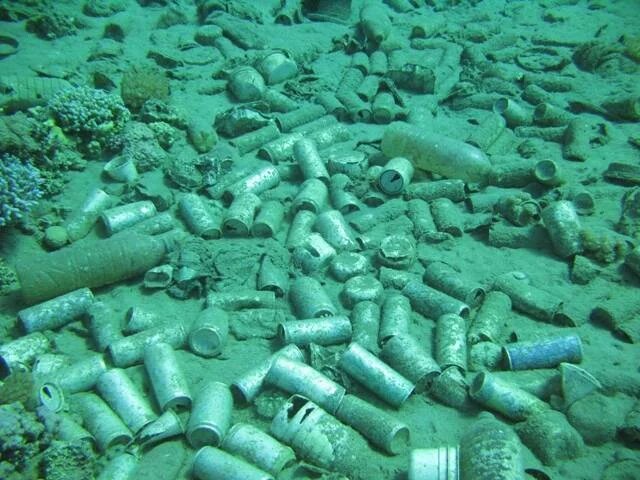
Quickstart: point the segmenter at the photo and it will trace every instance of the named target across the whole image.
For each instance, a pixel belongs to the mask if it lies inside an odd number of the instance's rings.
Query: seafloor
[[[435,479],[631,480],[640,478],[640,246],[640,3],[636,0],[391,0],[385,1],[33,0],[0,2],[0,148],[3,216],[0,222],[0,352],[4,376],[0,388],[0,479],[191,479],[195,450],[180,432],[149,447],[140,439],[106,449],[60,427],[63,418],[92,430],[73,399],[96,389],[97,376],[64,369],[88,358],[102,358],[104,370],[122,366],[154,416],[162,413],[142,358],[119,364],[95,324],[117,325],[115,338],[169,325],[189,330],[207,303],[227,311],[229,334],[219,355],[197,356],[184,339],[155,337],[173,344],[177,365],[193,397],[212,380],[231,385],[284,345],[276,324],[328,313],[350,318],[352,332],[315,334],[299,343],[312,367],[409,427],[410,443],[395,456],[363,443],[320,445],[339,434],[313,431],[291,443],[298,456],[276,478]],[[380,355],[378,339],[365,335],[380,308],[390,334],[414,337],[426,358],[435,357],[444,372],[395,408],[345,372],[340,359],[352,339]],[[110,240],[106,222],[82,211],[96,187],[109,195],[109,208],[145,201],[169,222],[171,251],[153,263],[167,266],[155,276],[138,271],[152,253],[123,240],[112,264],[101,257]],[[248,423],[265,431],[289,394],[268,384],[248,406],[236,400],[230,421]],[[25,308],[82,287],[91,287],[94,304],[70,313],[61,305],[27,326]],[[409,463],[411,451],[460,445],[460,460],[437,468]],[[64,383],[63,376],[88,376],[67,388],[60,408],[38,406],[42,382]],[[488,331],[477,332],[484,300],[494,293],[512,305],[496,311]],[[509,372],[504,352],[520,342],[539,342],[526,351],[527,370]],[[477,375],[501,379],[511,392],[482,403]],[[426,283],[449,294],[427,308],[406,282]],[[322,399],[319,386],[294,378],[280,381],[291,391]],[[113,159],[134,165],[136,173],[122,181],[103,169]],[[131,472],[101,473],[125,451],[135,455]],[[247,478],[234,466],[198,474],[203,480]],[[290,230],[297,211],[312,211],[311,219],[293,239]],[[394,156],[408,157],[388,183],[379,179]],[[477,427],[484,410],[503,423],[497,433]],[[436,312],[462,314],[460,329],[448,330]],[[28,333],[47,342],[15,352],[13,345]],[[315,290],[287,294],[304,277],[316,279]],[[412,312],[389,306],[400,292],[410,299]],[[258,66],[257,77],[243,85],[241,66]],[[179,419],[188,426],[189,408],[178,408]],[[78,218],[89,218],[87,230],[77,234]],[[71,259],[52,267],[51,255]],[[301,121],[286,111],[309,111]],[[263,138],[240,137],[262,128]],[[131,308],[143,325],[129,324]],[[409,377],[419,361],[403,364]],[[272,216],[253,218],[269,206]],[[316,306],[324,290],[329,304]],[[402,120],[392,135],[388,124]],[[476,159],[488,164],[476,172]],[[257,171],[263,176],[241,183]]]

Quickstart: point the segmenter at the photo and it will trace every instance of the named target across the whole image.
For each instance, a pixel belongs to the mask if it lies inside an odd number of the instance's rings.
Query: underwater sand
[[[428,36],[456,46],[475,45],[495,54],[494,67],[510,72],[532,73],[516,65],[518,55],[543,47],[553,48],[567,63],[555,73],[571,86],[570,92],[553,92],[553,101],[598,104],[620,93],[638,98],[639,65],[625,57],[625,65],[636,66],[633,71],[582,71],[572,62],[572,54],[579,45],[593,41],[614,46],[619,56],[624,49],[620,37],[640,34],[640,4],[636,1],[497,1],[462,2],[436,9],[428,5],[403,13],[386,6],[395,34],[406,47],[412,25],[425,24],[430,30]],[[584,285],[571,282],[572,261],[558,257],[551,248],[496,248],[488,244],[486,227],[435,243],[417,243],[418,260],[440,260],[454,266],[466,279],[488,287],[498,275],[511,271],[524,271],[532,283],[583,312],[579,327],[564,327],[542,322],[512,309],[497,344],[575,333],[581,337],[584,355],[580,366],[601,380],[609,407],[619,413],[618,427],[635,401],[640,399],[640,351],[638,345],[587,319],[590,311],[609,298],[636,304],[631,317],[640,315],[639,279],[624,264],[621,254],[602,262],[597,251],[583,253],[598,266],[594,278]],[[172,31],[188,39],[199,27],[193,2],[177,1],[163,6],[152,2],[147,6],[127,0],[125,10],[107,18],[84,16],[81,1],[48,2],[49,8],[77,19],[82,26],[75,34],[46,41],[25,30],[25,20],[0,22],[0,31],[19,40],[17,52],[0,60],[0,76],[32,77],[35,71],[63,73],[75,85],[91,85],[92,73],[98,66],[113,82],[116,95],[123,70],[140,63],[155,65],[147,56],[149,50],[165,48],[179,59],[177,45],[153,43],[154,33]],[[588,112],[575,114],[604,127],[606,140],[593,145],[584,162],[564,159],[560,142],[535,139],[535,158],[551,158],[561,167],[565,180],[560,193],[578,188],[593,195],[595,211],[579,217],[584,229],[613,233],[621,215],[621,199],[635,186],[608,182],[602,175],[611,161],[639,165],[640,148],[629,140],[640,135],[638,120],[620,121]],[[321,90],[335,91],[352,56],[334,47],[332,40],[355,31],[357,14],[344,24],[307,21],[290,25],[274,24],[273,16],[279,1],[260,2],[264,22],[250,25],[268,42],[263,48],[291,48],[306,81],[287,80],[290,91],[309,101]],[[355,384],[350,391],[391,413],[411,428],[410,449],[455,445],[483,409],[478,405],[463,413],[424,394],[413,394],[397,411]],[[272,338],[236,338],[232,331],[221,356],[208,360],[184,349],[175,352],[193,394],[207,381],[213,379],[229,384],[281,346]],[[218,114],[238,104],[229,93],[203,94],[212,81],[210,64],[158,68],[169,76],[170,94],[166,102],[180,111],[187,120],[210,126]],[[284,246],[291,217],[287,217],[273,240],[224,237],[210,240],[222,254],[215,262],[218,272],[200,272],[214,277],[213,288],[255,287],[256,263],[264,253],[273,253],[290,262],[289,255],[274,248],[274,241]],[[205,295],[179,300],[161,290],[144,289],[140,277],[93,290],[96,299],[108,304],[122,320],[130,307],[138,307],[175,322],[195,317],[203,307]],[[606,468],[619,459],[640,459],[636,446],[617,436],[598,446],[586,445],[581,456],[546,467],[523,445],[525,467],[540,470],[553,480],[600,480]],[[425,112],[429,129],[464,141],[490,110],[477,108],[453,109],[449,100],[399,89],[408,111]],[[55,212],[76,210],[91,189],[99,186],[118,192],[119,185],[100,174],[109,157],[88,160],[85,170],[64,172],[65,186],[61,193],[45,200],[52,224],[61,224],[65,218]],[[160,444],[141,455],[138,470],[131,478],[188,479],[195,450],[181,437]],[[49,223],[33,221],[36,229],[31,235],[16,227],[0,231],[0,254],[9,266],[42,252],[42,228]],[[94,350],[89,333],[80,321],[52,333],[56,353],[67,355],[75,362]],[[405,479],[409,463],[408,451],[394,457],[373,449],[359,453],[358,461],[377,470],[376,479]],[[0,342],[5,343],[23,335],[16,314],[24,307],[17,287],[0,298]],[[115,57],[86,61],[101,40],[107,23],[120,24],[126,34]],[[359,142],[378,144],[386,126],[350,121],[344,123],[353,136],[341,150],[354,150]],[[410,330],[428,352],[433,352],[434,320],[412,312]],[[350,315],[341,298],[343,284],[326,271],[315,273],[340,313]],[[270,421],[253,406],[235,406],[231,422],[248,422],[268,432]],[[484,93],[518,98],[523,89],[518,79],[485,82]],[[125,370],[158,410],[143,365],[137,365]],[[199,155],[187,140],[184,130],[178,130],[178,139],[167,151],[168,158]],[[144,179],[170,188],[177,198],[182,190],[158,170],[142,173]],[[171,8],[186,15],[186,22],[164,29],[156,25]],[[517,145],[525,139],[507,130],[508,142],[496,155],[518,155]],[[237,166],[257,168],[267,163],[253,151],[237,159]],[[275,198],[288,198],[287,191],[295,193],[299,181],[284,182]],[[537,186],[533,198],[553,198],[552,187]],[[640,469],[630,468],[624,475],[605,478],[640,479]],[[312,478],[288,468],[279,478]],[[278,300],[278,307],[294,317],[286,297]],[[462,69],[472,82],[483,83],[469,66]],[[106,237],[99,225],[88,235],[91,240]],[[268,389],[266,398],[285,399],[285,395]],[[360,251],[375,264],[375,248]],[[423,267],[417,259],[409,271],[421,275]],[[96,476],[110,453],[106,456],[98,453]],[[634,234],[624,237],[637,246],[638,223]],[[417,171],[413,180],[429,180],[426,173]],[[345,344],[328,348],[329,352],[343,352]],[[291,264],[287,266],[292,277],[301,273]],[[173,204],[169,209],[185,231]],[[201,198],[212,202],[201,189]],[[476,372],[467,372],[469,382]],[[465,212],[462,201],[456,207]]]

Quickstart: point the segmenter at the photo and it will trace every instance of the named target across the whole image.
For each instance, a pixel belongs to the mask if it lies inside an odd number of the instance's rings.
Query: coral
[[[83,7],[83,14],[94,17],[108,17],[113,15],[126,9],[126,3],[122,0],[88,0]]]
[[[187,122],[183,114],[176,109],[161,101],[152,99],[144,103],[140,113],[141,120],[146,123],[164,122],[177,128],[183,129],[187,129]]]
[[[150,99],[165,100],[169,97],[169,82],[166,76],[158,69],[148,66],[143,66],[139,67],[134,67],[124,72],[121,84],[121,95],[125,105],[133,111],[139,111],[143,104]]]
[[[154,133],[156,139],[162,148],[168,151],[178,138],[179,132],[174,127],[170,125],[165,122],[153,122],[148,125]]]
[[[14,271],[9,267],[4,258],[0,257],[0,295],[3,295],[16,288],[17,288],[17,277]]]
[[[12,474],[22,472],[29,468],[31,463],[37,461],[34,457],[48,446],[49,439],[42,424],[38,422],[34,414],[26,411],[19,402],[0,406],[0,478],[8,478]]]
[[[60,13],[44,13],[29,19],[26,23],[27,30],[46,40],[51,40],[75,34],[78,29],[74,18]]]
[[[49,111],[56,124],[64,133],[76,135],[88,150],[118,150],[122,145],[121,134],[125,126],[130,119],[130,113],[118,96],[109,94],[103,91],[86,87],[75,87],[58,92],[48,103]]]
[[[14,223],[24,218],[42,195],[42,191],[41,187],[42,181],[39,170],[29,163],[25,162],[10,154],[5,154],[0,157],[0,227],[6,226]]]
[[[43,464],[47,480],[94,480],[94,470],[96,459],[91,449],[90,444],[77,442],[73,443],[54,441],[44,453]]]
[[[625,54],[630,58],[635,61],[640,63],[640,36],[631,36],[629,37],[625,36],[623,41],[625,48]]]

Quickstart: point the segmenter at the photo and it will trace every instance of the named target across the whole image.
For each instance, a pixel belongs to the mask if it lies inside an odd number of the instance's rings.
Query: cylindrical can
[[[164,342],[169,344],[175,348],[180,348],[186,343],[187,335],[185,327],[180,324],[165,324],[142,331],[111,343],[107,350],[112,361],[115,366],[121,368],[126,368],[142,361],[146,347],[155,343]]]
[[[330,153],[328,157],[328,168],[332,175],[332,177],[338,174],[343,174],[347,176],[351,179],[360,177],[366,172],[369,167],[368,157],[362,152],[358,151],[346,151],[344,152],[340,152]]]
[[[198,448],[208,445],[219,446],[230,426],[233,403],[232,395],[228,385],[215,381],[208,381],[195,396],[187,427],[186,434],[187,439],[193,448]]]
[[[298,108],[298,103],[290,97],[279,91],[273,88],[267,88],[262,96],[262,100],[268,104],[272,112],[289,112]]]
[[[133,158],[129,155],[126,154],[117,156],[106,163],[103,168],[103,172],[115,181],[130,184],[134,183],[139,177],[139,175]]]
[[[378,92],[380,85],[380,79],[376,76],[370,75],[366,75],[363,80],[357,88],[356,93],[360,99],[366,102],[370,103],[374,98]]]
[[[356,213],[350,217],[348,222],[358,233],[363,233],[373,228],[373,227],[395,219],[400,216],[405,214],[407,206],[403,200],[395,198],[397,199],[392,199],[375,209],[375,211],[364,211]]]
[[[509,296],[512,302],[513,308],[530,315],[535,318],[548,322],[552,322],[561,310],[563,304],[562,300],[547,292],[531,285],[527,276],[522,272],[513,271],[499,276],[495,279],[493,287]]]
[[[551,244],[546,230],[541,224],[536,224],[524,227],[518,227],[511,225],[506,222],[496,222],[490,226],[488,241],[489,245],[496,247],[541,249],[542,248],[551,248]]]
[[[292,343],[301,346],[307,345],[311,343],[319,345],[333,345],[343,343],[349,341],[352,335],[352,328],[348,317],[341,315],[320,318],[319,319],[297,320],[281,322],[277,327],[277,335],[282,343],[288,344]]]
[[[368,448],[366,442],[359,434],[349,427],[343,424],[316,404],[298,395],[293,395],[281,408],[276,414],[272,421],[270,428],[272,435],[295,450],[299,457],[322,468],[342,473],[352,478],[354,474],[361,478],[375,478],[373,472],[361,461],[360,453]]]
[[[463,142],[401,122],[396,122],[386,128],[381,145],[383,153],[390,158],[398,156],[405,157],[412,161],[415,167],[451,178],[458,178],[464,181],[474,181],[481,182],[486,179],[491,169],[491,165],[486,155],[476,148]]]
[[[412,273],[406,271],[393,269],[394,268],[380,267],[379,272],[379,279],[383,286],[386,288],[401,290],[411,281],[420,281],[420,277]]]
[[[296,76],[298,72],[298,68],[296,63],[285,51],[277,51],[266,54],[259,62],[258,69],[263,75],[267,84],[272,85],[279,83]]]
[[[467,367],[466,323],[464,318],[456,314],[444,314],[437,319],[436,326],[436,358],[440,366],[444,369],[453,366],[460,368],[462,371],[466,371]]]
[[[315,98],[316,103],[320,104],[325,109],[326,113],[335,116],[338,120],[343,121],[347,118],[347,112],[345,106],[339,101],[334,93],[329,91],[325,91],[319,93]]]
[[[82,205],[78,211],[72,213],[71,217],[63,224],[66,230],[70,241],[73,242],[85,237],[93,227],[103,211],[108,208],[111,204],[112,199],[108,194],[99,188],[95,188],[89,192]]]
[[[185,376],[179,367],[176,356],[172,347],[166,343],[156,343],[146,347],[144,354],[144,364],[153,388],[156,400],[162,411],[177,408],[190,408],[192,399]]]
[[[272,200],[270,201],[263,202],[255,219],[251,227],[251,233],[253,237],[274,237],[280,228],[284,215],[284,207],[281,201]]]
[[[519,126],[532,124],[532,114],[523,105],[512,99],[504,96],[496,101],[493,106],[493,111],[501,115],[505,118],[507,125],[511,128]]]
[[[289,159],[292,155],[294,144],[305,136],[302,132],[286,133],[259,148],[257,153],[258,157],[265,159],[276,165]]]
[[[112,458],[103,468],[97,478],[97,480],[133,480],[133,475],[138,466],[139,461],[136,455],[126,452],[124,452]]]
[[[401,111],[400,107],[397,105],[393,94],[387,91],[379,91],[373,99],[372,106],[372,117],[374,122],[378,124],[388,124],[394,121]]]
[[[581,456],[584,452],[584,442],[582,436],[568,421],[563,413],[550,409],[532,415],[523,422],[516,424],[514,428],[523,443],[546,465],[553,466],[562,461],[570,460]]]
[[[263,291],[241,288],[219,292],[212,292],[208,294],[206,303],[208,307],[216,307],[230,311],[242,309],[259,308],[275,308],[275,294],[270,291]]]
[[[194,461],[192,469],[194,477],[199,480],[275,480],[270,474],[261,470],[254,466],[220,449],[210,446],[202,446],[195,455]]]
[[[308,123],[321,117],[327,113],[325,107],[319,104],[307,104],[297,109],[276,116],[276,123],[282,132],[289,132],[295,128]]]
[[[433,219],[438,231],[447,233],[455,237],[461,237],[464,231],[464,224],[463,213],[449,198],[439,198],[433,200],[430,205],[431,212]]]
[[[564,182],[564,179],[559,165],[554,160],[548,159],[544,159],[537,162],[536,163],[533,169],[533,174],[536,180],[540,183],[547,186],[557,186]]]
[[[36,357],[49,351],[51,347],[49,339],[42,332],[35,332],[6,343],[0,346],[0,379],[4,379],[12,373],[19,370],[27,370]]]
[[[414,263],[416,256],[416,249],[415,240],[408,234],[391,234],[386,236],[380,241],[376,254],[377,261],[382,265],[388,267],[402,269],[408,269]]]
[[[387,55],[384,51],[380,50],[376,50],[370,54],[369,59],[370,66],[369,73],[376,75],[385,75],[388,70],[388,62]]]
[[[315,278],[305,276],[295,279],[291,284],[289,295],[289,299],[298,318],[317,318],[325,316],[332,316],[337,314],[337,310],[319,282]]]
[[[573,363],[580,363],[582,359],[582,345],[579,335],[570,335],[542,340],[527,342],[521,342],[505,345],[503,349],[507,365],[510,370],[523,370],[541,368],[554,368],[564,362]]]
[[[435,261],[427,264],[423,278],[427,284],[449,295],[462,301],[471,307],[475,307],[482,303],[485,296],[485,291],[482,286],[474,282],[469,281],[455,269],[444,262]]]
[[[268,358],[250,370],[241,377],[233,382],[231,386],[233,392],[236,399],[244,403],[251,402],[258,394],[263,386],[264,380],[271,367],[271,365],[277,356],[281,355],[298,362],[304,362],[304,355],[296,345],[290,344],[277,351]]]
[[[265,191],[275,187],[280,183],[280,174],[277,168],[272,165],[267,165],[246,176],[235,182],[225,189],[223,195],[224,202],[230,204],[239,196],[248,193],[258,195]]]
[[[325,269],[327,266],[336,255],[336,251],[319,233],[310,233],[304,241],[293,250],[292,257],[294,265],[301,268],[304,274],[308,274]]]
[[[354,53],[351,57],[351,67],[359,69],[364,75],[367,75],[369,71],[369,57],[364,51],[360,51]]]
[[[485,152],[490,151],[492,146],[496,143],[505,131],[506,123],[505,119],[497,113],[493,112],[483,115],[483,118],[479,119],[478,124],[467,137],[465,142]]]
[[[394,370],[375,356],[356,343],[351,343],[340,359],[339,365],[343,370],[363,385],[382,399],[394,407],[399,408],[414,390],[414,385],[407,379]]]
[[[68,394],[91,390],[96,384],[101,375],[107,371],[107,367],[104,356],[100,354],[92,354],[70,365],[55,371],[50,375],[44,378],[56,385]]]
[[[259,100],[266,89],[265,81],[261,74],[255,68],[248,66],[239,66],[230,73],[228,87],[237,100],[244,102]]]
[[[172,409],[168,409],[155,420],[143,428],[136,436],[136,442],[143,451],[156,444],[170,438],[183,435],[185,431],[182,421],[176,412]]]
[[[140,391],[122,369],[114,368],[102,374],[97,381],[97,389],[101,396],[122,419],[131,430],[135,434],[145,426],[155,420],[157,416],[153,411],[149,403]]]
[[[640,245],[634,249],[626,256],[624,261],[625,265],[631,269],[636,275],[640,277]]]
[[[370,264],[368,259],[362,254],[353,252],[341,252],[332,259],[330,266],[330,270],[335,279],[340,282],[344,282],[353,277],[359,275],[364,275],[370,270]]]
[[[293,153],[295,161],[298,163],[305,179],[315,178],[320,179],[323,183],[328,184],[329,180],[329,175],[324,162],[320,156],[318,150],[314,141],[308,138],[304,138],[294,143]]]
[[[456,314],[464,318],[468,317],[469,313],[469,306],[462,302],[440,291],[427,286],[418,280],[410,280],[402,290],[402,293],[410,299],[413,309],[428,318],[436,319],[445,314],[451,313]]]
[[[98,448],[103,452],[116,445],[127,445],[133,440],[133,436],[131,432],[115,412],[99,397],[92,393],[80,393],[72,396],[72,402],[74,410],[78,412],[83,420],[83,424],[94,437]]]
[[[469,390],[469,394],[475,401],[500,413],[510,419],[517,421],[526,419],[529,415],[549,408],[547,404],[532,394],[487,372],[480,372],[473,380]]]
[[[520,160],[515,160],[494,164],[492,170],[491,177],[488,181],[488,184],[506,188],[511,188],[516,187],[521,188],[526,186],[536,180],[534,173],[535,162]]]
[[[257,290],[273,291],[276,297],[283,297],[288,290],[289,280],[287,272],[283,268],[276,266],[268,255],[264,255],[262,259],[258,273],[257,282]]]
[[[357,246],[353,233],[341,213],[337,210],[327,210],[316,216],[315,226],[316,230],[338,251],[345,250],[355,250]]]
[[[237,148],[240,155],[243,155],[262,146],[271,141],[276,139],[280,136],[280,132],[277,126],[273,123],[269,123],[269,124],[257,130],[252,131],[236,137],[229,141],[229,144]]]
[[[224,233],[234,236],[248,236],[256,213],[261,203],[260,198],[252,192],[241,194],[235,197],[233,201],[224,215],[223,224]]]
[[[385,288],[382,285],[376,278],[371,275],[360,275],[350,278],[345,283],[341,295],[344,305],[348,308],[352,308],[356,304],[363,301],[372,301],[378,303],[382,297]]]
[[[221,353],[227,341],[229,328],[229,322],[228,313],[220,308],[211,306],[206,308],[200,312],[197,318],[191,327],[188,337],[188,343],[191,351],[200,356],[208,358],[215,357]]]
[[[81,288],[44,302],[19,311],[18,316],[24,330],[28,333],[45,330],[51,330],[59,328],[77,319],[88,312],[88,310],[94,300],[93,294],[89,288]]]
[[[419,393],[429,388],[434,379],[441,373],[441,369],[437,362],[422,348],[415,338],[405,333],[392,336],[385,342],[380,353],[382,359],[406,378],[415,384],[415,391]]]
[[[187,193],[180,198],[179,205],[179,210],[182,217],[185,221],[191,232],[206,239],[220,238],[221,234],[221,223],[220,218],[216,218],[210,213],[199,195],[194,193]]]
[[[149,235],[157,235],[171,231],[175,228],[175,220],[173,215],[169,212],[165,211],[138,223],[130,227],[129,231],[140,234]]]
[[[277,475],[285,468],[292,464],[295,460],[295,455],[293,451],[290,447],[284,445],[274,438],[256,427],[246,423],[235,423],[227,433],[222,443],[221,448],[233,455],[241,457],[252,464],[273,475]]]
[[[533,122],[537,125],[548,127],[552,127],[565,126],[569,124],[573,117],[572,115],[562,108],[548,103],[544,102],[537,105],[533,113]]]
[[[505,293],[498,291],[490,291],[486,295],[467,332],[467,340],[469,344],[474,344],[485,341],[496,343],[500,336],[506,319],[511,310],[511,299]]]
[[[510,427],[498,421],[491,415],[486,415],[471,426],[461,438],[459,450],[461,478],[477,480],[522,480],[525,476],[521,444],[517,436]]]
[[[310,366],[298,361],[292,360],[284,356],[277,356],[272,362],[265,381],[270,384],[292,394],[299,394],[309,399],[331,413],[335,413],[345,394],[344,388]]]
[[[430,210],[429,204],[425,201],[418,198],[408,200],[407,204],[408,208],[407,213],[408,218],[412,221],[414,227],[413,230],[414,237],[419,241],[424,241],[436,238],[437,230],[433,217]]]
[[[386,297],[382,305],[380,320],[380,325],[378,333],[378,345],[384,345],[392,336],[408,334],[411,314],[411,305],[409,299],[403,295],[396,293],[389,293]]]
[[[345,395],[336,413],[336,417],[344,423],[354,428],[375,445],[391,455],[396,455],[403,452],[408,446],[410,438],[410,431],[408,426],[388,413],[353,395]]]
[[[383,192],[389,195],[399,195],[411,181],[413,177],[414,169],[413,164],[407,159],[403,157],[396,157],[389,160],[383,168],[378,179],[378,186]]]
[[[573,205],[570,201],[558,201],[545,208],[542,212],[542,218],[551,239],[555,252],[563,259],[582,252],[583,248],[582,241],[582,228],[576,211]]]
[[[56,383],[50,382],[44,382],[39,388],[37,392],[37,397],[42,409],[51,413],[58,413],[63,411],[67,406],[67,399],[63,390]]]
[[[368,123],[372,118],[371,104],[362,100],[353,90],[340,88],[336,93],[337,98],[345,107],[347,111],[347,118],[354,122],[361,122]]]
[[[111,343],[122,338],[123,339],[121,323],[112,308],[106,304],[100,301],[94,301],[89,308],[87,313],[89,318],[89,332],[98,351],[104,352]]]
[[[459,452],[457,446],[450,446],[446,447],[442,447],[423,449],[413,449],[410,454],[409,467],[407,477],[408,480],[457,480],[460,478],[459,469]]]
[[[135,306],[128,309],[125,315],[125,324],[123,329],[123,332],[129,335],[135,333],[136,333],[155,327],[162,323],[161,319],[157,313]]]
[[[312,178],[303,182],[292,204],[292,210],[297,213],[301,210],[308,210],[316,214],[322,211],[328,200],[328,188],[320,179]]]
[[[434,379],[428,394],[434,397],[444,404],[454,408],[467,410],[469,400],[468,389],[468,385],[463,373],[456,367],[450,367],[443,370],[441,374]]]
[[[288,249],[292,249],[302,244],[311,232],[315,221],[316,215],[314,212],[307,209],[299,209],[295,215],[289,229],[286,242],[286,246]]]
[[[352,310],[352,341],[360,345],[374,354],[379,350],[378,345],[378,334],[380,322],[380,307],[376,303],[369,301],[363,301],[355,304]]]
[[[111,208],[103,211],[100,217],[105,228],[106,232],[109,236],[124,230],[144,220],[154,216],[158,213],[155,206],[152,201],[144,200]]]
[[[456,179],[445,179],[426,182],[415,182],[407,186],[405,194],[407,198],[412,199],[417,198],[429,202],[441,198],[447,198],[454,202],[462,202],[467,196],[467,188],[464,181]]]
[[[380,5],[366,5],[366,3],[360,12],[360,24],[368,41],[374,45],[378,45],[384,41],[390,34],[392,29],[392,23],[385,9]]]
[[[164,264],[152,268],[145,273],[143,280],[143,284],[145,288],[154,289],[159,289],[168,287],[171,283],[173,279],[173,275],[174,267],[169,264]]]
[[[23,259],[16,267],[17,273],[22,289],[22,297],[28,304],[47,299],[81,288],[94,288],[133,277],[160,263],[164,257],[168,247],[167,239],[136,234],[123,234],[105,240],[77,243],[58,251]]]
[[[346,174],[340,173],[335,173],[330,177],[329,194],[331,205],[343,214],[347,214],[362,209],[362,204],[356,195],[351,191],[352,183],[351,179]]]

